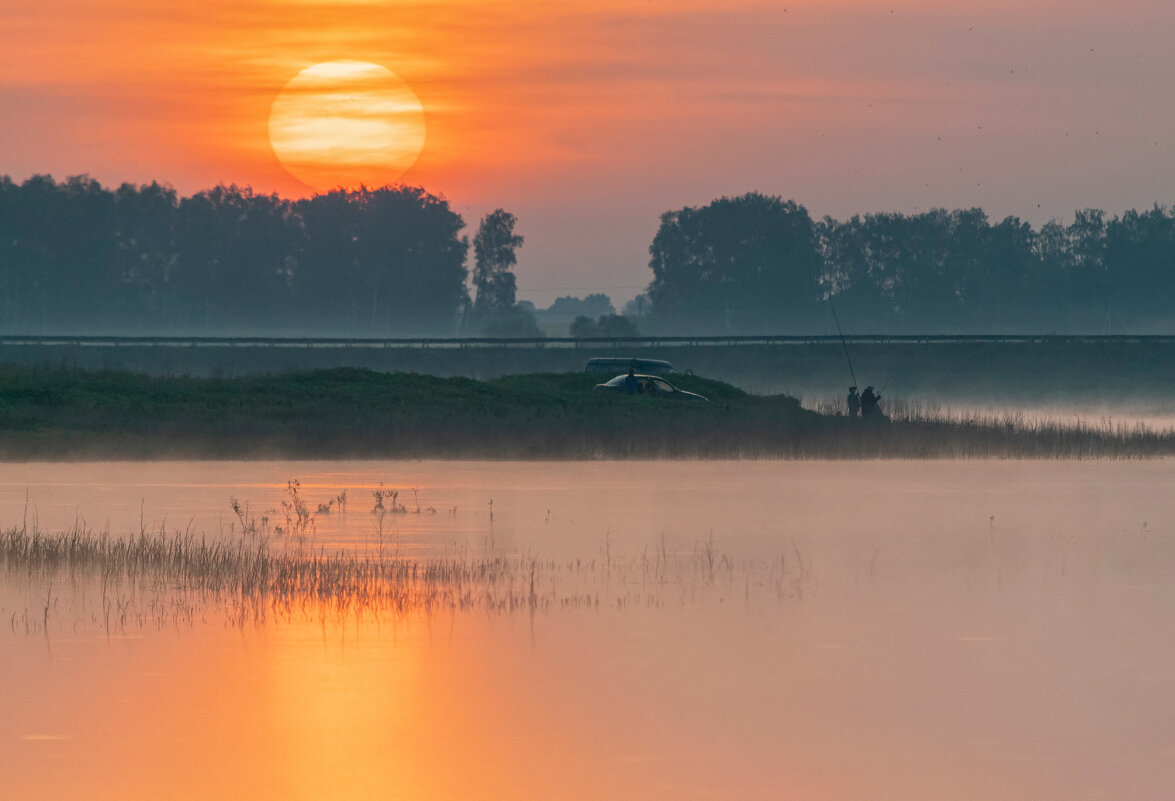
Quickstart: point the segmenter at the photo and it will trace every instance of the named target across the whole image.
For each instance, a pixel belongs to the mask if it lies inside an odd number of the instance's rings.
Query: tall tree
[[[1077,325],[1087,330],[1100,330],[1113,308],[1111,297],[1113,288],[1106,272],[1105,258],[1107,225],[1104,212],[1095,208],[1076,211],[1074,222],[1068,228],[1068,238],[1073,262],[1070,285],[1073,298],[1078,309]]]
[[[855,215],[844,223],[827,217],[817,227],[820,249],[824,266],[821,282],[824,296],[831,298],[837,311],[851,331],[887,331],[892,327],[894,310],[892,282],[882,275],[876,259],[871,258],[870,237],[873,232],[872,220]]]
[[[818,309],[822,264],[817,248],[815,228],[807,210],[793,202],[753,192],[736,198],[721,198],[700,209],[688,207],[661,215],[661,225],[649,250],[654,277],[648,293],[662,325],[683,330],[719,332],[801,330],[811,324]]]
[[[1103,330],[1107,333],[1134,333],[1148,322],[1169,323],[1175,316],[1170,304],[1175,290],[1175,214],[1157,204],[1147,211],[1130,210],[1113,219],[1106,227],[1104,255],[1104,270],[1106,294]]]
[[[481,316],[500,314],[514,307],[516,300],[516,280],[512,270],[517,262],[515,251],[524,244],[524,238],[513,231],[517,221],[515,216],[500,208],[482,218],[474,240],[475,264],[473,275],[473,282],[476,292],[473,308],[475,314]]]
[[[131,328],[151,330],[166,311],[162,308],[170,282],[174,280],[176,265],[176,245],[175,236],[179,202],[175,189],[155,183],[138,187],[125,182],[114,194],[115,208],[116,239],[121,263],[118,280],[125,289],[120,295],[122,304],[109,310]]]
[[[297,224],[291,203],[274,195],[255,195],[250,188],[221,185],[180,202],[177,224],[178,259],[174,303],[189,310],[188,326],[199,330],[272,330],[289,310],[290,285],[297,258]]]
[[[460,235],[465,223],[445,201],[418,187],[398,186],[372,190],[336,191],[300,202],[299,207],[305,234],[301,260],[294,285],[302,315],[322,321],[337,331],[373,333],[422,333],[451,332],[466,298],[468,240]]]

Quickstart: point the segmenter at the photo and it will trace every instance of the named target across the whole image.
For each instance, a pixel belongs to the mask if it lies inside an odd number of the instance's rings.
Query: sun
[[[405,82],[389,70],[376,64],[356,61],[333,61],[309,66],[288,82],[274,101],[269,118],[269,140],[280,163],[292,176],[318,190],[380,186],[395,181],[416,162],[425,142],[426,132],[423,108],[418,97]]]

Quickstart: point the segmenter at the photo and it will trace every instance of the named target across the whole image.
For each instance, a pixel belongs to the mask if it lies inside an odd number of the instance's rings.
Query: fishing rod
[[[846,341],[842,330],[839,321],[831,295],[829,295],[828,300],[833,317],[846,359],[852,380],[852,385],[857,387],[857,382],[848,350]]]

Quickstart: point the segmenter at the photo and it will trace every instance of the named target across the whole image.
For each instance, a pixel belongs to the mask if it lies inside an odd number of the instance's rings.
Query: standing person
[[[858,393],[856,386],[850,386],[847,398],[848,417],[855,418],[859,415],[861,408],[861,399]]]
[[[872,418],[880,412],[878,405],[880,398],[880,393],[875,394],[872,386],[867,386],[860,399],[862,417],[867,419]]]
[[[638,394],[640,387],[640,382],[635,376],[634,368],[630,367],[627,375],[624,381],[624,390],[626,394],[631,395]]]

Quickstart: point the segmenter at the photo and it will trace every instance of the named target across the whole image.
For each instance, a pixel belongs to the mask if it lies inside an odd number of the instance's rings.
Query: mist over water
[[[91,615],[103,592],[85,577],[2,572],[0,652],[7,680],[0,686],[0,796],[33,799],[69,797],[170,798],[798,798],[821,799],[1158,798],[1175,782],[1175,637],[1175,500],[1169,493],[1175,462],[676,462],[574,463],[396,462],[27,464],[0,466],[0,523],[54,530],[85,524],[112,537],[164,528],[230,541],[241,536],[229,497],[280,526],[290,478],[312,510],[347,491],[347,508],[316,516],[313,542],[323,552],[370,553],[379,534],[373,492],[394,490],[405,511],[384,516],[385,533],[405,557],[536,557],[550,562],[555,593],[593,593],[595,605],[338,615],[315,603],[261,621],[233,622],[210,607],[185,620],[106,628]],[[646,587],[633,566],[664,552],[686,567],[712,556],[713,571],[677,569]],[[781,560],[804,579],[776,592],[769,570]],[[571,575],[566,563],[595,560],[596,568]]]

